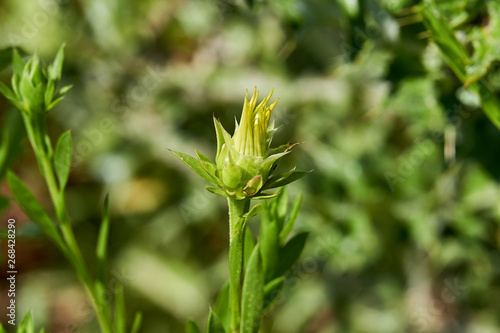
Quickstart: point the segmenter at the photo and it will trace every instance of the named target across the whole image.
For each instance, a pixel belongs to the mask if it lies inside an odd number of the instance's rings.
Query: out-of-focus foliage
[[[242,93],[256,85],[264,92],[273,88],[281,100],[274,111],[277,125],[284,125],[275,137],[276,145],[304,140],[292,156],[284,157],[277,171],[292,168],[315,171],[288,188],[292,199],[302,190],[305,199],[295,225],[297,230],[311,233],[299,265],[290,272],[275,310],[264,320],[262,332],[495,332],[499,330],[500,286],[498,183],[500,176],[497,153],[499,133],[480,109],[478,97],[466,88],[450,69],[418,16],[418,0],[295,1],[168,0],[129,1],[5,0],[0,5],[0,49],[17,44],[30,53],[37,49],[42,58],[52,59],[63,40],[67,43],[62,85],[73,84],[64,101],[49,113],[49,132],[53,138],[70,128],[74,137],[73,167],[67,187],[67,199],[78,241],[88,258],[94,257],[104,193],[110,193],[110,278],[125,285],[127,313],[143,312],[143,332],[181,332],[188,317],[202,323],[228,275],[227,262],[228,227],[224,201],[203,190],[206,183],[183,166],[166,148],[189,153],[194,147],[213,159],[217,140],[213,133],[212,116],[219,118],[228,131],[241,111]],[[67,262],[13,204],[2,212],[18,219],[18,318],[32,308],[35,324],[49,332],[70,331],[95,332],[95,318]],[[470,74],[486,79],[496,93],[500,86],[496,37],[498,16],[495,1],[439,1],[456,35],[474,61]],[[5,159],[48,208],[47,193],[25,139],[15,139],[20,152]],[[3,98],[0,103],[2,126],[8,122],[13,112]],[[106,286],[110,298],[116,295],[116,284]],[[0,73],[4,84],[11,73],[9,67]],[[1,138],[19,134],[2,131]],[[255,230],[259,225],[251,219],[248,225]],[[10,196],[2,184],[3,196]],[[0,303],[6,299],[2,289]]]

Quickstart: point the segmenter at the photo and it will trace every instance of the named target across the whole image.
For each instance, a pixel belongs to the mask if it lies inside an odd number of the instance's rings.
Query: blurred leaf
[[[20,326],[19,330],[23,333],[35,333],[35,330],[34,323],[31,311],[29,311],[25,316]]]
[[[226,331],[230,331],[231,320],[230,301],[230,283],[228,280],[223,286],[220,291],[217,298],[214,309]]]
[[[255,0],[245,0],[247,5],[248,5],[249,8],[253,8],[255,4]]]
[[[280,293],[283,288],[285,279],[283,275],[269,282],[265,285],[264,292],[264,307],[263,312],[264,314],[269,312],[273,307]]]
[[[195,322],[190,319],[189,319],[186,324],[186,327],[185,332],[188,333],[201,333],[198,327]]]
[[[56,85],[61,78],[62,71],[64,59],[64,55],[65,43],[63,43],[59,49],[54,60],[52,64],[48,66],[48,74],[49,80],[55,81]]]
[[[262,257],[265,280],[267,282],[274,278],[278,264],[280,260],[279,255],[280,248],[279,233],[277,222],[273,217],[271,212],[272,206],[265,201],[262,201],[263,209],[260,230],[259,240]]]
[[[6,67],[11,63],[13,48],[12,47],[8,47],[0,50],[0,71],[4,69]]]
[[[216,313],[211,309],[210,308],[210,312],[207,325],[207,333],[225,333],[225,331]]]
[[[0,93],[5,96],[5,98],[15,105],[17,105],[17,98],[14,93],[10,90],[11,89],[4,84],[5,83],[0,82]]]
[[[11,109],[9,113],[5,117],[0,139],[0,179],[4,179],[3,178],[7,169],[17,157],[21,155],[23,151],[21,143],[22,138],[26,135],[20,112],[17,110]]]
[[[437,44],[445,61],[464,84],[479,93],[483,110],[492,123],[500,130],[500,102],[485,82],[473,82],[478,78],[468,78],[466,67],[471,61],[465,47],[460,43],[445,17],[441,13],[434,0],[426,0],[420,12],[425,26],[431,32],[433,41]]]
[[[24,70],[25,64],[24,60],[22,58],[17,50],[18,49],[13,49],[12,56],[12,63],[14,75],[21,77],[22,74]]]
[[[312,172],[312,170],[307,172],[295,171],[289,175],[285,174],[277,175],[269,178],[268,182],[263,186],[263,190],[268,189],[276,188],[284,186],[301,178]]]
[[[67,85],[65,86],[60,89],[59,88],[58,95],[62,95],[69,91],[73,86],[74,85]]]
[[[54,160],[54,164],[56,172],[58,178],[61,191],[64,190],[65,186],[66,186],[71,166],[72,144],[72,140],[70,131],[68,130],[61,135],[57,142],[55,150]]]
[[[106,257],[109,228],[110,221],[109,216],[109,194],[107,194],[104,201],[103,210],[103,214],[100,228],[99,232],[97,245],[96,249],[97,263],[97,277],[101,283],[106,284],[106,277],[105,279],[106,272]]]
[[[249,227],[247,227],[245,232],[244,249],[244,267],[247,265],[251,254],[255,246],[255,243],[254,238],[251,231]]]
[[[114,300],[115,309],[114,313],[116,333],[125,333],[126,331],[126,321],[125,306],[124,293],[124,289],[123,287],[119,287],[117,291],[116,289],[115,296],[115,302]]]
[[[286,215],[288,208],[288,192],[286,187],[283,187],[279,194],[276,198],[276,214],[278,218],[282,221]],[[280,225],[280,231],[282,226],[283,225]]]
[[[134,318],[133,324],[132,326],[131,333],[139,333],[140,327],[141,327],[142,319],[142,314],[141,312],[137,312]]]
[[[290,217],[284,226],[280,233],[280,242],[283,243],[286,239],[289,234],[292,230],[299,212],[301,205],[303,196],[300,192],[298,196],[295,200],[292,207],[292,211],[291,212]]]
[[[280,276],[285,274],[294,264],[299,258],[305,246],[309,232],[304,232],[298,234],[288,241],[281,250],[279,255],[280,260],[278,264],[276,276]]]
[[[5,196],[0,194],[0,214],[2,214],[4,209],[8,207],[9,205],[9,198]]]
[[[26,215],[34,222],[57,244],[63,249],[66,248],[53,221],[47,214],[43,207],[33,195],[23,182],[13,173],[9,171],[7,174],[7,180],[9,187],[11,190],[14,198]]]
[[[111,315],[111,308],[110,303],[108,297],[107,290],[105,286],[106,281],[102,282],[99,278],[95,281],[94,286],[96,297],[97,306],[99,309],[99,311],[106,312],[108,316],[110,313]]]
[[[474,49],[474,53],[470,62],[467,66],[467,81],[475,81],[486,74],[493,62],[500,60],[500,54],[497,49],[500,42],[500,4],[495,1],[488,1],[486,4],[488,11],[488,24],[480,28],[476,28],[471,31],[469,39],[471,39]]]
[[[241,326],[240,333],[253,333],[258,332],[262,315],[262,309],[264,293],[264,273],[262,261],[260,253],[259,244],[257,244],[254,249],[250,257],[248,266],[245,271],[245,275],[243,284],[242,295]]]
[[[64,99],[64,97],[62,96],[60,97],[59,97],[54,100],[48,105],[46,106],[46,110],[48,111],[53,109],[56,105]]]

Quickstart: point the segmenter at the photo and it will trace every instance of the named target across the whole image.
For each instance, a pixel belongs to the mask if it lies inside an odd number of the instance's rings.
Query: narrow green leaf
[[[109,228],[110,221],[109,216],[109,193],[105,198],[103,208],[103,214],[100,228],[99,232],[97,245],[96,249],[97,263],[97,276],[98,280],[105,284],[107,279],[105,278],[106,272],[106,257]]]
[[[280,260],[277,269],[276,276],[280,276],[286,274],[287,272],[294,264],[299,258],[305,245],[309,232],[304,232],[298,234],[292,238],[289,242],[287,242],[280,252]]]
[[[115,323],[116,333],[125,333],[126,331],[126,319],[125,308],[124,291],[124,287],[119,287],[115,294],[115,313],[114,311]]]
[[[11,78],[11,85],[12,89],[15,94],[17,99],[21,99],[21,95],[19,90],[19,86],[20,76],[19,76],[14,73]],[[22,108],[20,108],[18,109],[22,110]]]
[[[303,197],[302,193],[300,193],[298,197],[295,200],[293,204],[292,209],[290,216],[290,217],[287,222],[284,226],[280,233],[280,242],[283,243],[293,228],[294,225],[299,212]]]
[[[296,171],[289,175],[290,176],[283,177],[282,175],[278,175],[270,178],[267,183],[263,186],[263,189],[270,189],[284,186],[301,178],[312,172],[312,170],[310,171],[304,172],[300,171]]]
[[[195,152],[198,158],[201,160],[211,164],[214,164],[213,161],[211,161],[208,157],[201,153],[196,150],[195,151]]]
[[[262,210],[262,206],[259,204],[257,204],[252,207],[249,212],[243,215],[243,217],[247,219],[255,216],[259,214]]]
[[[210,312],[207,325],[207,333],[225,333],[225,331],[216,313],[211,309],[210,308]]]
[[[280,250],[279,233],[277,222],[271,213],[272,205],[267,204],[263,199],[262,206],[263,206],[259,237],[265,278],[265,282],[272,280],[275,276],[277,266],[279,261]]]
[[[211,183],[213,183],[213,178],[216,176],[214,175],[209,174],[207,170],[203,168],[199,160],[191,156],[178,152],[177,152],[170,150],[172,153],[187,165],[200,176]]]
[[[0,82],[0,93],[6,97],[9,101],[15,104],[17,103],[17,99],[14,93],[14,92],[11,91],[9,87],[7,87],[4,83]]]
[[[240,333],[254,333],[258,332],[261,319],[263,314],[262,311],[264,292],[264,276],[263,265],[260,253],[259,244],[257,244],[250,257],[248,267],[246,268],[242,293],[242,301],[241,324]]]
[[[46,107],[46,111],[49,111],[53,109],[58,103],[64,99],[64,97],[62,96],[60,97],[59,97],[54,100],[47,106]]]
[[[70,90],[73,86],[74,85],[67,85],[58,90],[58,96],[62,96],[63,95]]]
[[[220,291],[215,304],[214,309],[226,331],[230,331],[231,320],[230,297],[230,283],[228,280],[223,286]]]
[[[210,192],[218,195],[224,197],[228,197],[228,195],[225,191],[218,187],[206,186],[206,189]]]
[[[217,146],[217,152],[216,156],[218,157],[219,156],[223,146],[225,142],[225,137],[230,135],[225,131],[225,130],[220,122],[214,117],[213,116],[214,125],[216,130]]]
[[[54,158],[54,163],[55,169],[59,182],[60,189],[64,191],[65,185],[66,186],[71,166],[72,144],[72,140],[70,131],[68,130],[61,135],[58,140],[56,146]]]
[[[250,198],[256,200],[259,199],[268,199],[276,197],[279,193],[270,193],[260,192],[254,196],[253,196]]]
[[[276,198],[276,214],[280,220],[283,220],[286,215],[288,208],[288,192],[285,186],[280,192],[280,193]]]
[[[186,324],[185,333],[201,333],[198,327],[195,322],[190,319],[189,319]]]
[[[134,318],[133,324],[132,326],[131,333],[139,333],[140,327],[141,327],[142,319],[142,314],[141,312],[137,312]]]
[[[41,328],[39,332],[40,333],[45,333],[45,329],[43,328]]]
[[[245,268],[248,264],[249,259],[252,252],[255,246],[255,243],[254,238],[251,231],[249,227],[247,226],[246,228],[244,244],[244,266]]]
[[[63,43],[59,49],[53,62],[48,68],[49,79],[55,81],[56,83],[60,80],[63,66],[64,56],[65,43]]]
[[[269,312],[274,306],[282,289],[283,289],[285,277],[281,276],[267,283],[264,288],[264,305],[263,303],[264,314]]]
[[[209,158],[195,150],[195,153],[198,158],[200,164],[210,176],[210,182],[219,186],[223,185],[222,184],[218,178],[216,176],[216,167],[215,165]]]
[[[107,315],[110,315],[111,306],[109,305],[109,301],[106,288],[105,286],[105,282],[103,282],[99,279],[97,279],[94,284],[94,286],[96,297],[97,306],[98,306],[100,310],[98,311],[106,312]]]
[[[22,181],[13,173],[9,171],[7,175],[7,181],[15,200],[27,216],[35,223],[58,245],[65,250],[65,246],[55,225],[42,206]]]
[[[21,114],[18,110],[11,109],[9,113],[4,116],[4,123],[1,130],[0,155],[0,179],[3,179],[5,173],[8,167],[13,163],[15,159],[23,154],[22,140],[26,134]]]
[[[12,56],[12,63],[14,75],[21,77],[22,74],[24,70],[25,64],[25,63],[17,50],[18,49],[13,49]]]
[[[26,333],[35,333],[34,323],[31,311],[29,311],[25,316],[21,324],[21,329]]]

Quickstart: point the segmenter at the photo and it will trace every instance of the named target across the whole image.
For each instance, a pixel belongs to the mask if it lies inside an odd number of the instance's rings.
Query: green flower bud
[[[272,95],[273,91],[257,106],[258,91],[255,89],[251,99],[248,99],[248,91],[245,96],[243,110],[240,123],[236,123],[235,133],[232,137],[223,127],[219,121],[214,118],[217,140],[217,151],[215,164],[203,155],[197,153],[198,159],[189,156],[181,153],[173,153],[201,176],[215,185],[206,189],[216,194],[241,200],[248,198],[262,198],[274,196],[275,194],[264,192],[265,190],[283,186],[304,176],[308,172],[297,172],[293,169],[286,173],[279,175],[272,175],[276,163],[280,158],[289,153],[294,144],[288,144],[271,149],[270,145],[275,132],[274,123],[270,122],[271,112],[277,104],[277,100],[269,106],[267,105]]]
[[[234,196],[239,199],[253,196],[258,193],[268,179],[274,164],[279,158],[287,154],[288,145],[281,147],[277,151],[269,149],[270,143],[275,132],[274,124],[270,122],[271,112],[277,104],[277,100],[269,106],[267,105],[272,96],[273,90],[257,107],[258,91],[255,89],[250,101],[248,97],[248,90],[245,96],[243,109],[240,124],[236,123],[235,134],[231,137],[218,121],[215,121],[218,143],[218,151],[216,159],[217,169],[221,175],[222,188],[230,196]],[[228,167],[228,159],[232,164],[233,159],[236,165],[230,164],[231,168]]]
[[[239,167],[234,162],[232,158],[228,156],[222,169],[221,176],[222,183],[227,187],[227,189],[231,191],[236,188],[241,181],[242,177],[242,173]]]

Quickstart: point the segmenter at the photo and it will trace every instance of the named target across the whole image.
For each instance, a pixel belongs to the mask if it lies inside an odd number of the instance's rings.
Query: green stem
[[[45,147],[45,137],[43,129],[37,128],[45,125],[38,122],[36,130],[33,126],[29,118],[23,115],[29,139],[34,150],[39,166],[41,172],[45,179],[56,213],[59,222],[62,235],[65,242],[64,252],[74,267],[80,280],[82,283],[95,309],[99,324],[103,333],[112,333],[110,317],[105,315],[105,310],[103,305],[100,301],[78,245],[72,229],[64,198],[64,191],[59,188],[49,154],[50,150]]]
[[[233,198],[229,197],[227,199],[228,203],[229,215],[229,223],[230,245],[235,235],[239,230],[244,219],[241,217],[248,212],[249,206],[249,201],[245,200],[237,200]]]
[[[243,273],[244,243],[244,232],[245,232],[243,215],[249,211],[250,200],[238,200],[228,197],[230,240],[229,260],[230,282],[230,294],[231,316],[231,329],[232,333],[238,333],[240,317],[241,291],[241,282]]]

